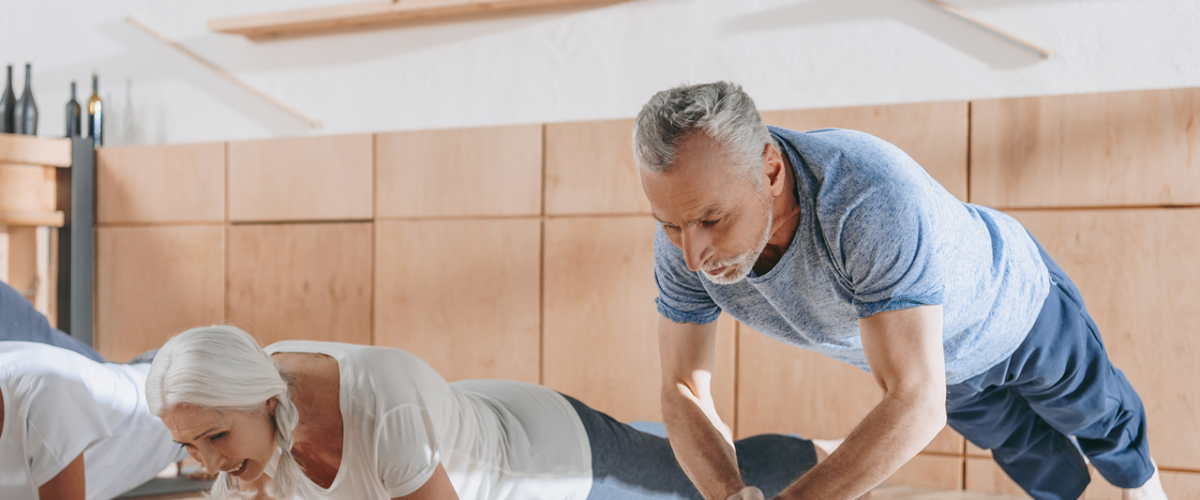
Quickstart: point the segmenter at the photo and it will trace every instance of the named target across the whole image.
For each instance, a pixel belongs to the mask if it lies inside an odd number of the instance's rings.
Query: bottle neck
[[[26,63],[25,80],[25,89],[28,90],[31,86],[31,65]]]
[[[76,99],[76,85],[73,81],[71,84],[71,99],[74,100]]]

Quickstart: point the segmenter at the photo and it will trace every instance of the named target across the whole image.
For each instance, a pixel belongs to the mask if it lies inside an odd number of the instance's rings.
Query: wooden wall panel
[[[1031,498],[990,458],[967,457],[965,471],[965,490],[973,492],[1014,495],[1026,498]]]
[[[485,128],[387,133],[377,135],[377,215],[381,217],[535,215],[541,214],[542,134],[541,124]]]
[[[232,225],[229,229],[228,301],[228,320],[256,336],[264,345],[287,339],[320,340],[371,345],[371,254],[372,228],[370,223],[318,223],[309,224]]]
[[[1029,229],[1078,286],[1106,344],[1109,357],[1138,391],[1147,410],[1152,454],[1161,467],[1195,469],[1200,463],[1200,399],[1195,397],[1200,376],[1200,337],[1193,335],[1200,312],[1200,262],[1196,258],[1200,240],[1200,209],[1142,209],[1132,210],[1017,211],[1012,214]]]
[[[507,220],[377,221],[375,275],[374,344],[408,350],[430,364],[449,381],[476,378],[494,378],[539,383],[540,325],[540,253],[541,221],[537,219]]]
[[[736,435],[743,436],[772,432],[796,433],[807,438],[824,439],[843,439],[880,401],[882,392],[871,376],[865,372],[817,353],[782,343],[761,334],[744,325],[739,325],[738,404],[739,425]],[[946,455],[962,455],[963,438],[946,426],[923,452]]]
[[[219,222],[225,220],[225,143],[220,143],[201,144],[100,148],[96,153],[97,210],[96,219],[99,224],[137,222],[195,222],[200,221]]]
[[[661,420],[661,375],[657,344],[658,315],[654,300],[658,293],[653,276],[653,239],[655,223],[649,216],[626,217],[577,217],[548,219],[545,224],[543,335],[544,384],[572,396],[622,421],[641,420]],[[714,396],[719,414],[726,423],[732,422],[734,322],[718,319],[718,345],[714,370]]]
[[[228,144],[229,218],[234,221],[294,221],[367,219],[372,217],[373,149],[373,135],[306,137],[232,142]]]
[[[100,354],[112,361],[123,362],[148,349],[160,347],[171,335],[192,327],[221,323],[223,319],[224,295],[224,228],[216,225],[191,226],[119,227],[101,227],[96,230],[96,286],[95,345]]]
[[[921,454],[916,456],[885,481],[884,485],[897,485],[948,490],[963,490],[963,478],[964,460],[963,456],[949,456]]]
[[[920,164],[935,179],[960,200],[967,200],[968,104],[965,100],[946,102],[782,111],[772,111],[761,113],[766,124],[800,131],[832,127],[858,130],[872,134],[896,145]]]
[[[972,202],[999,207],[1030,207],[1200,204],[1200,155],[1192,154],[1200,138],[1200,132],[1192,123],[1200,117],[1200,89],[1176,89],[1168,90],[978,101],[972,103],[971,190]]]
[[[550,214],[650,213],[650,207],[641,187],[638,170],[632,155],[631,139],[634,123],[632,119],[619,120],[548,124],[545,131],[546,191],[546,212]]]
[[[51,212],[56,210],[56,171],[54,167],[34,165],[12,164],[0,163],[0,212]]]

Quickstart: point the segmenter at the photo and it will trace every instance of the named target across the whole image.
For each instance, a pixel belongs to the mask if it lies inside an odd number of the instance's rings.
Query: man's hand
[[[757,487],[747,486],[737,493],[729,497],[727,500],[765,500],[764,495]]]

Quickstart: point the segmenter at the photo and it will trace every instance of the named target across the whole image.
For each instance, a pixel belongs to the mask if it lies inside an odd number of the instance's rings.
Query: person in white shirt
[[[161,417],[176,441],[218,477],[211,494],[217,500],[255,493],[276,498],[383,499],[528,499],[565,500],[701,498],[679,466],[665,438],[639,431],[543,386],[511,381],[473,380],[449,383],[414,355],[399,349],[325,342],[283,341],[263,349],[251,335],[231,326],[193,328],[170,339],[157,354],[147,378],[146,394],[152,413]],[[742,467],[764,490],[781,489],[817,463],[817,451],[811,441],[775,434],[751,437],[736,443]]]
[[[0,446],[0,500],[109,500],[152,478],[161,470],[187,455],[173,440],[159,418],[151,414],[144,398],[144,383],[149,364],[119,364],[98,362],[74,351],[41,343],[3,340],[0,344]]]

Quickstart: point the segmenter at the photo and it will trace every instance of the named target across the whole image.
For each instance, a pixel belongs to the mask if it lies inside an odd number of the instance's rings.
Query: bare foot
[[[1155,467],[1154,473],[1150,479],[1140,487],[1131,489],[1122,489],[1122,500],[1168,500],[1163,489],[1159,472],[1156,463],[1152,460]]]

